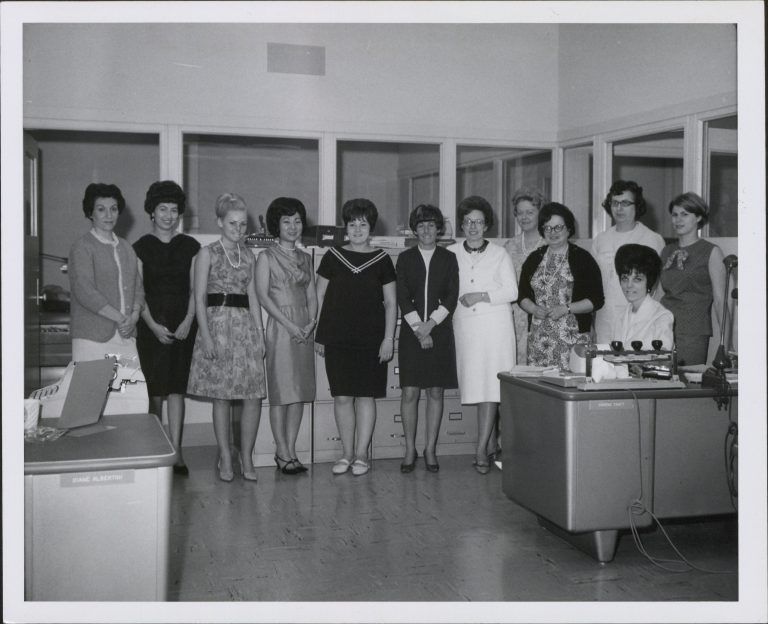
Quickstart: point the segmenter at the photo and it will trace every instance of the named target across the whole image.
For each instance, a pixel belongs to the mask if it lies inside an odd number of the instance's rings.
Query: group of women
[[[545,202],[539,191],[519,190],[510,203],[521,232],[502,247],[484,238],[495,216],[484,198],[471,196],[459,203],[456,215],[465,239],[446,248],[437,244],[445,223],[439,208],[420,204],[409,217],[418,244],[398,255],[396,268],[389,254],[370,245],[378,217],[376,206],[368,199],[351,199],[341,209],[348,242],[327,250],[313,275],[310,257],[297,246],[306,223],[306,209],[298,199],[279,197],[267,209],[267,228],[277,242],[256,256],[243,244],[249,218],[244,198],[230,192],[217,197],[214,208],[221,237],[206,247],[177,229],[186,204],[184,191],[172,180],[151,184],[144,205],[153,229],[131,246],[113,232],[126,201],[115,185],[90,184],[82,204],[92,228],[71,247],[69,263],[73,360],[96,359],[109,352],[140,359],[153,412],[160,415],[166,399],[170,434],[179,456],[174,472],[188,475],[181,453],[185,394],[211,398],[218,451],[217,471],[221,481],[233,481],[236,467],[245,480],[257,481],[252,459],[264,399],[269,393],[270,421],[276,447],[275,466],[287,475],[306,472],[295,451],[304,405],[315,398],[315,352],[324,358],[343,452],[331,471],[364,476],[370,469],[370,448],[376,417],[376,399],[386,396],[387,366],[398,340],[402,418],[406,447],[401,472],[413,472],[417,459],[416,437],[420,391],[426,394],[425,469],[439,471],[436,449],[446,389],[459,387],[462,403],[478,405],[478,437],[473,466],[486,475],[497,446],[496,425],[500,391],[497,373],[522,363],[567,368],[571,347],[591,340],[593,315],[597,342],[661,340],[665,349],[676,345],[681,363],[705,363],[713,301],[719,319],[725,273],[720,249],[698,236],[709,210],[695,193],[682,194],[668,204],[677,241],[669,245],[637,220],[646,211],[641,188],[633,182],[614,182],[603,204],[615,225],[595,238],[591,254],[568,240],[575,234],[575,217],[565,205]],[[242,402],[238,449],[231,444],[231,401]],[[664,290],[660,302],[653,295],[658,281]],[[396,339],[398,308],[403,319]]]

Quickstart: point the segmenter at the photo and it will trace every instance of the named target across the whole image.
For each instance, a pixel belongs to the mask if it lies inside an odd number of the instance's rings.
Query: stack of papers
[[[525,365],[517,365],[508,371],[510,375],[517,377],[540,377],[546,371],[555,373],[560,370],[556,367],[530,366]]]

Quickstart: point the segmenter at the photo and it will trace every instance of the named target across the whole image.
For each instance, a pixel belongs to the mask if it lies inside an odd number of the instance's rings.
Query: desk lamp
[[[711,367],[706,370],[702,376],[702,386],[712,388],[718,389],[724,402],[727,402],[728,383],[726,379],[725,369],[731,367],[731,360],[726,354],[724,345],[726,324],[728,313],[728,295],[730,275],[733,269],[737,267],[738,259],[736,255],[728,255],[723,261],[726,268],[726,277],[723,302],[723,310],[721,326],[720,342]]]

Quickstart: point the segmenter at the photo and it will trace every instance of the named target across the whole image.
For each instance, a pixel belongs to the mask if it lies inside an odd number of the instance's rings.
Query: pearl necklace
[[[239,247],[239,243],[236,243],[237,250],[238,254],[238,260],[236,266],[229,257],[221,239],[220,238],[220,244],[227,260],[231,267],[235,269],[239,268],[241,265],[241,255]]]
[[[539,244],[542,240],[540,235],[537,235],[537,239],[536,242],[531,250],[527,250],[525,243],[525,234],[524,231],[521,235],[521,247],[523,255],[527,257],[534,249],[538,248]]]
[[[277,247],[279,247],[283,252],[288,253],[294,253],[296,252],[296,248],[295,246],[290,248],[288,248],[280,244],[279,240],[277,243]]]
[[[560,274],[563,267],[564,266],[568,256],[568,248],[564,253],[560,254],[552,253],[552,257],[559,256],[560,258],[559,263],[555,265],[554,269],[551,275],[547,275],[548,260],[550,255],[550,249],[548,248],[545,254],[544,263],[544,268],[542,278],[543,283],[548,287],[551,286]]]

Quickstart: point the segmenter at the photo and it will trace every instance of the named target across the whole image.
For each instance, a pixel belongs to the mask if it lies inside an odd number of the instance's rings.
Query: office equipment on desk
[[[316,225],[314,226],[308,226],[303,229],[302,236],[302,244],[306,246],[331,247],[344,244],[346,232],[344,227],[332,225]]]
[[[653,525],[652,513],[657,519],[702,517],[736,513],[737,478],[732,461],[723,461],[724,441],[734,437],[738,420],[738,394],[730,388],[728,411],[720,411],[712,400],[716,390],[698,386],[674,387],[655,382],[652,388],[603,388],[591,393],[547,384],[543,378],[522,378],[499,372],[501,388],[501,434],[504,451],[503,490],[506,496],[535,514],[543,526],[603,563],[613,559],[621,531]]]
[[[106,404],[110,384],[116,373],[116,358],[111,357],[98,360],[82,361],[76,363],[57,426],[63,429],[79,429],[79,433],[86,433],[98,430],[92,425],[97,425]]]
[[[108,362],[110,358],[117,361],[117,366],[113,375],[103,410],[103,415],[126,413],[146,413],[149,409],[149,402],[145,379],[138,363],[138,359],[119,357],[114,355],[104,359]],[[30,394],[30,398],[38,399],[41,403],[40,419],[58,419],[61,415],[75,375],[75,368],[83,364],[70,361],[60,379],[56,382],[34,391]],[[73,401],[73,407],[78,404]]]
[[[653,349],[642,349],[642,343],[634,344],[632,349],[624,349],[622,343],[614,340],[610,348],[600,348],[603,346],[590,343],[585,346],[577,345],[572,351],[578,352],[577,347],[582,347],[585,364],[585,375],[591,378],[594,360],[599,357],[611,364],[622,364],[628,367],[630,376],[655,379],[675,380],[677,376],[677,353],[675,347],[670,350],[658,348],[660,341],[653,341]]]
[[[131,600],[147,601],[166,600],[167,592],[172,467],[176,459],[175,449],[157,418],[151,414],[125,414],[103,416],[107,430],[97,436],[75,437],[65,436],[46,443],[24,442],[24,562],[25,600],[56,601],[108,601]]]

